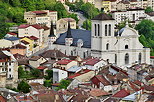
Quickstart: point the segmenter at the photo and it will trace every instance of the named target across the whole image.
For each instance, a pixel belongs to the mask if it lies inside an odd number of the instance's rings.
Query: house
[[[16,45],[15,45],[10,48],[10,52],[13,54],[17,54],[17,53],[21,55],[26,55],[27,51],[27,47],[23,45],[19,44],[18,44]]]
[[[78,85],[84,82],[86,82],[90,81],[91,78],[94,77],[95,73],[93,70],[85,69],[82,70],[78,72],[73,75],[69,76],[68,79],[73,80],[68,87],[68,89],[73,88],[79,87],[78,86]]]
[[[31,96],[25,95],[17,95],[13,97],[15,98],[11,101],[15,100],[13,101],[15,102],[31,102],[38,101]]]
[[[7,101],[4,97],[0,95],[0,98],[1,102],[7,102]]]
[[[14,57],[10,52],[6,51],[0,51],[0,77],[1,83],[0,83],[1,85],[0,86],[3,87],[9,86],[11,87],[15,87],[17,86],[18,74],[18,63]]]
[[[112,13],[111,13],[113,18],[115,19],[115,23],[118,24],[125,21],[126,20],[133,21],[137,21],[141,19],[139,18],[146,18],[146,14],[144,9],[140,8],[131,8],[133,9],[122,10],[116,11],[112,11]]]
[[[20,38],[16,37],[9,37],[4,39],[11,41],[13,45],[19,44]]]
[[[36,24],[31,25],[27,24],[23,24],[19,26],[18,31],[18,36],[21,37],[27,37],[34,36],[38,38],[39,38],[38,41],[39,46],[41,46],[43,41],[44,30],[40,25]]]
[[[53,63],[53,67],[58,67],[58,68],[66,70],[75,65],[78,65],[78,62],[74,60],[63,59],[58,61],[54,64]]]
[[[43,76],[47,75],[46,71],[48,70],[48,67],[44,66],[40,66],[36,68],[39,69],[41,72]]]
[[[42,10],[40,11],[33,11],[25,12],[24,14],[24,18],[27,22],[29,24],[44,24],[48,26],[49,28],[51,24],[51,20],[55,25],[58,17],[57,16],[57,11]]]
[[[107,65],[107,62],[101,59],[97,58],[89,58],[84,60],[83,59],[82,64],[88,68],[88,69],[93,70],[97,72],[99,72],[102,68],[103,66]]]
[[[111,84],[105,76],[101,75],[98,75],[94,76],[92,79],[91,77],[92,86],[95,88],[99,88],[104,90],[107,91],[107,92],[112,90],[112,88]]]
[[[14,32],[8,32],[5,36],[5,38],[12,37],[17,37],[18,34]]]
[[[68,76],[68,72],[65,70],[57,68],[53,68],[53,83],[58,83],[63,79],[67,78]]]
[[[150,64],[154,65],[154,56],[150,56]]]
[[[67,31],[68,27],[68,22],[70,22],[70,25],[71,29],[76,29],[77,24],[76,26],[76,20],[72,18],[62,18],[58,20],[56,24],[56,29],[58,32],[56,33],[60,32],[58,33],[63,33]]]
[[[44,57],[38,56],[33,56],[29,59],[29,63],[32,67],[37,68],[43,63],[46,62],[46,59],[42,58]]]
[[[36,82],[29,81],[29,84],[32,89],[32,91],[37,91],[44,90],[48,89],[44,86],[43,85],[42,80],[40,84],[40,81]]]
[[[0,39],[0,48],[2,49],[3,48],[7,48],[12,47],[13,43],[11,41],[4,39]]]

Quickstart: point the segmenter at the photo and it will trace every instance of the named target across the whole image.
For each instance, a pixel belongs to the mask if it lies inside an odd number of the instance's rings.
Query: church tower
[[[49,49],[52,49],[52,46],[55,41],[56,41],[56,37],[54,33],[54,29],[53,24],[51,21],[50,33],[48,37],[48,43]]]
[[[68,55],[70,55],[70,47],[73,42],[73,38],[71,33],[70,22],[68,22],[68,27],[67,34],[65,38],[65,44],[68,48]]]
[[[66,46],[70,46],[73,42],[73,38],[71,33],[70,22],[68,22],[68,27],[67,34],[65,38],[65,44]]]
[[[104,13],[102,13],[98,15],[92,19],[92,27],[91,42],[92,56],[101,57],[102,59],[102,52],[108,52],[110,50],[114,50],[114,40],[113,42],[114,36],[114,22],[115,22],[113,18],[108,15]]]

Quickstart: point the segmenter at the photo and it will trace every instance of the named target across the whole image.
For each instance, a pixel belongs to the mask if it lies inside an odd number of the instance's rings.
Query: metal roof
[[[71,32],[73,40],[73,44],[70,46],[77,46],[77,41],[80,39],[82,39],[83,43],[83,47],[86,48],[91,48],[91,31],[78,29],[71,29]],[[65,40],[67,33],[67,32],[60,34],[59,38],[55,41],[55,44],[65,45]]]

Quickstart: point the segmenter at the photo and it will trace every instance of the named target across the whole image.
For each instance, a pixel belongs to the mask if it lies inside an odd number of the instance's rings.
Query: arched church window
[[[106,50],[109,50],[109,43],[107,43],[106,46]]]
[[[111,36],[111,24],[109,24],[109,36]]]
[[[125,49],[128,49],[128,45],[125,45]]]
[[[125,64],[129,64],[129,54],[127,52],[125,55]]]
[[[105,25],[105,36],[107,36],[107,25]]]
[[[97,27],[95,23],[95,37],[97,34]]]
[[[115,64],[117,64],[117,54],[115,54]]]
[[[98,36],[100,36],[100,25],[98,23]]]
[[[141,62],[142,56],[140,52],[139,54],[138,59],[139,65]]]
[[[73,51],[71,51],[71,56],[73,56]]]
[[[86,58],[86,54],[87,53],[83,52],[83,58]]]

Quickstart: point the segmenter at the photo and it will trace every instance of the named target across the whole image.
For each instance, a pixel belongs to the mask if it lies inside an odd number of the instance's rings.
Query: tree
[[[154,22],[151,20],[143,20],[137,25],[136,25],[135,29],[138,30],[140,35],[143,34],[147,40],[147,38],[150,38],[153,40],[154,40],[154,34],[153,36],[154,32]]]
[[[147,7],[145,10],[146,14],[147,13],[153,12],[153,9],[151,7]]]
[[[38,77],[40,77],[41,73],[39,69],[33,68],[31,71],[31,75],[37,78]]]
[[[76,20],[76,23],[78,23],[79,19],[78,20],[77,14],[72,13],[67,16],[68,17],[72,18]]]
[[[53,76],[53,70],[46,70],[46,73],[49,75],[45,76],[46,81],[47,80],[50,80]]]
[[[87,20],[83,22],[83,26],[82,27],[87,30],[91,30],[91,20],[87,19]]]
[[[71,82],[70,80],[64,80],[64,79],[60,81],[60,86],[59,84],[58,90],[61,89],[67,89],[67,88]]]
[[[18,85],[17,89],[21,92],[26,93],[30,92],[30,87],[28,83],[26,81],[22,80]]]
[[[86,3],[81,6],[81,10],[84,12],[84,16],[88,18],[89,19],[91,19],[100,13],[98,9],[96,8],[95,7],[93,4],[89,3]]]
[[[44,82],[44,86],[47,87],[51,87],[51,80],[45,80]]]

